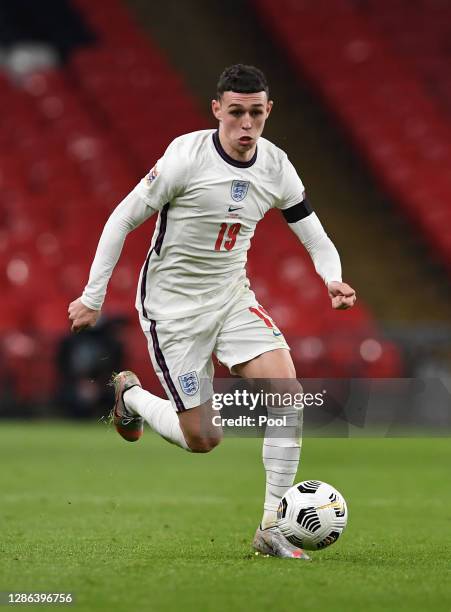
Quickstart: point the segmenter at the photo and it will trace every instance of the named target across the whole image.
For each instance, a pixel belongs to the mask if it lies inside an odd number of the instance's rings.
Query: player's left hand
[[[356,295],[355,290],[346,283],[335,281],[331,281],[328,285],[328,292],[330,297],[332,301],[332,308],[335,309],[343,310],[351,308],[354,304],[356,300]]]

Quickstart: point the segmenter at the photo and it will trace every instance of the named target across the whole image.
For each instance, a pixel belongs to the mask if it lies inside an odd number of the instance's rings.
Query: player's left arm
[[[336,248],[325,231],[317,215],[311,208],[306,198],[301,202],[281,212],[287,221],[290,228],[296,235],[305,247],[313,261],[316,271],[323,279],[327,287],[333,308],[343,310],[352,307],[356,300],[356,294],[354,289],[342,280],[342,272],[340,258]]]
[[[309,253],[317,272],[323,279],[327,287],[333,308],[341,310],[351,308],[356,300],[356,294],[354,289],[342,280],[342,271],[340,258],[336,248],[325,231],[318,217],[305,196],[305,191],[301,180],[289,160],[285,158],[283,162],[283,169],[282,192],[279,207],[290,228],[296,235]]]

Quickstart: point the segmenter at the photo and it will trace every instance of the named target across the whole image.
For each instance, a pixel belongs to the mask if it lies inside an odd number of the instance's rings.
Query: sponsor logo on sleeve
[[[145,178],[146,178],[146,180],[147,184],[151,184],[157,177],[158,175],[158,171],[156,165],[149,171],[149,172]]]

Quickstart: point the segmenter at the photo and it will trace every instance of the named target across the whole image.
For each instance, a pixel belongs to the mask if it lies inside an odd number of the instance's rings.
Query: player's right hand
[[[71,331],[77,333],[87,328],[94,326],[100,316],[101,312],[100,310],[94,310],[89,308],[82,303],[81,298],[78,298],[69,304],[69,308],[68,306],[69,320],[72,322]]]

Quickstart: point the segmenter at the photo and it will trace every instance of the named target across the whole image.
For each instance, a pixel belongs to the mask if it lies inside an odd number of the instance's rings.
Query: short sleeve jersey
[[[174,140],[152,170],[139,184],[136,189],[145,202],[159,213],[150,249],[141,272],[137,295],[137,307],[148,319],[165,320],[191,316],[223,305],[233,294],[249,284],[246,277],[247,253],[257,224],[271,208],[277,207],[284,210],[304,201],[304,185],[284,152],[264,138],[260,138],[254,156],[247,162],[239,162],[227,155],[220,143],[217,130],[203,130],[184,135]]]

